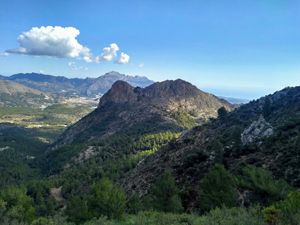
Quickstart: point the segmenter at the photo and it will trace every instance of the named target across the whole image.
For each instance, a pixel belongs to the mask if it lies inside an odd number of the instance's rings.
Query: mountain
[[[168,131],[166,130],[179,131],[189,128],[208,120],[212,117],[216,117],[218,109],[223,106],[229,111],[233,110],[234,106],[226,101],[218,98],[211,94],[202,91],[193,85],[185,81],[179,79],[174,81],[157,82],[145,88],[133,87],[125,81],[119,81],[115,82],[110,90],[101,98],[97,109],[74,125],[68,128],[56,143],[55,148],[66,144],[84,142],[90,140],[102,138],[121,133],[128,135],[136,133],[140,134],[147,133]]]
[[[0,105],[3,106],[41,106],[41,105],[50,103],[54,103],[54,99],[51,95],[25,86],[14,82],[2,80],[0,80]]]
[[[47,75],[36,73],[17,74],[7,77],[1,76],[0,80],[7,80],[22,84],[29,87],[42,91],[42,92],[66,94],[67,93],[75,93],[82,96],[92,96],[100,94],[104,94],[111,86],[115,81],[120,80],[126,81],[133,86],[137,86],[144,87],[149,85],[154,82],[145,77],[124,75],[113,71],[97,78],[88,78],[84,79],[76,78],[68,78],[61,76],[57,76]]]
[[[189,207],[194,208],[199,198],[197,193],[202,193],[199,189],[199,183],[210,170],[215,163],[219,163],[224,164],[227,171],[236,176],[241,174],[242,168],[246,163],[272,171],[276,179],[282,178],[289,182],[292,186],[300,188],[300,146],[300,87],[293,88],[287,88],[246,104],[231,112],[224,118],[215,119],[204,125],[195,127],[189,131],[185,132],[177,139],[172,141],[158,151],[139,162],[135,169],[124,177],[120,183],[127,193],[129,197],[134,191],[141,196],[148,194],[157,177],[167,170],[171,170],[178,186],[184,191],[192,190],[188,195],[190,196],[187,200]],[[255,193],[254,188],[246,190],[242,188],[238,188],[240,204],[243,205],[251,204],[258,199],[263,202],[263,193],[268,193],[267,189],[259,193]]]

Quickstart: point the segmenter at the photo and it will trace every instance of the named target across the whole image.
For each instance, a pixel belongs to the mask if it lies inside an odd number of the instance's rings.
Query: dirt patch
[[[61,188],[62,190],[62,186],[58,188],[51,188],[50,191],[51,195],[57,200],[55,201],[62,201],[66,200],[62,197]]]

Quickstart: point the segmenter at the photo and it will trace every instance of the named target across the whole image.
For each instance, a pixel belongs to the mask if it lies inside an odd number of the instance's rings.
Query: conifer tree
[[[214,153],[214,157],[213,164],[223,164],[223,156],[224,154],[223,147],[222,143],[218,140],[216,140],[213,142],[212,149]]]
[[[93,217],[107,216],[110,219],[121,219],[125,208],[125,195],[123,190],[118,188],[107,178],[102,178],[100,182],[92,185],[90,188],[90,195],[88,198],[88,208],[91,213]]]
[[[271,113],[271,101],[267,96],[264,102],[263,109],[263,113],[264,117],[268,117]]]
[[[128,213],[131,214],[137,214],[141,209],[142,211],[142,205],[139,195],[136,193],[134,193],[129,199],[127,203]]]
[[[170,170],[167,170],[159,177],[157,179],[153,187],[152,186],[153,202],[153,208],[159,211],[168,212],[179,213],[184,210],[183,209],[180,197],[178,196],[179,190],[175,183],[175,180]]]
[[[77,224],[79,224],[87,220],[88,218],[88,211],[85,199],[82,199],[78,196],[74,196],[74,197],[70,199],[67,205],[66,214],[67,216],[68,214],[68,220]]]
[[[228,113],[224,106],[222,106],[222,107],[218,109],[218,117],[221,121],[225,121],[226,117],[227,117],[227,113]]]
[[[199,184],[202,190],[202,195],[200,205],[200,209],[203,211],[207,211],[223,205],[227,207],[232,207],[236,206],[236,192],[233,186],[234,184],[234,179],[231,174],[227,172],[223,165],[217,164],[212,167],[210,172],[205,175],[204,179],[199,182]]]

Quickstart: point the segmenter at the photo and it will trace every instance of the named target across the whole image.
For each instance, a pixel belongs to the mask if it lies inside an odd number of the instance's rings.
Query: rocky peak
[[[134,88],[126,82],[124,81],[118,80],[120,81],[117,81],[113,84],[111,89],[101,98],[99,103],[98,108],[103,106],[108,103],[112,102],[113,103],[120,103],[133,102],[137,101],[137,96],[135,92],[134,93]]]
[[[197,118],[202,118],[206,121],[210,117],[216,117],[218,109],[223,106],[229,111],[233,110],[233,105],[226,101],[222,100],[211,94],[201,91],[195,86],[181,79],[174,80],[169,80],[161,82],[157,82],[145,88],[134,88],[124,81],[119,81],[115,82],[111,89],[101,98],[98,107],[101,107],[110,102],[117,103],[132,103],[138,100],[147,104],[151,104],[167,111],[177,111],[180,109],[190,114],[192,112],[193,116]]]
[[[176,97],[182,96],[180,97],[185,97],[185,94],[189,94],[195,90],[196,89],[198,90],[195,86],[187,82],[180,79],[178,79],[174,81],[173,80],[169,80],[162,82],[158,82],[152,85],[151,85],[144,90],[144,95],[147,97],[155,98],[174,97],[178,96]]]
[[[105,74],[106,75],[121,75],[121,74],[115,71],[112,71]]]

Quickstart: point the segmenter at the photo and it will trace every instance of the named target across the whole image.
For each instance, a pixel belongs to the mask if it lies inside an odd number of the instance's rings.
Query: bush
[[[250,165],[246,165],[242,170],[240,175],[237,177],[236,182],[237,186],[241,188],[249,189],[253,192],[250,200],[261,204],[266,206],[275,203],[276,201],[283,200],[290,192],[294,190],[294,188],[290,186],[287,182],[282,179],[276,180],[273,178],[273,174],[269,171]]]
[[[288,224],[295,225],[299,224],[300,218],[300,193],[298,192],[291,192],[286,199],[275,204],[276,209],[278,209],[280,221],[284,224]]]
[[[248,209],[244,208],[236,208],[236,207],[229,209],[227,207],[217,208],[214,210],[212,210],[203,217],[198,219],[194,224],[204,225],[217,225],[215,224],[222,225],[260,225],[265,224],[261,208],[258,204],[255,206],[249,207]]]

